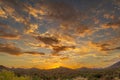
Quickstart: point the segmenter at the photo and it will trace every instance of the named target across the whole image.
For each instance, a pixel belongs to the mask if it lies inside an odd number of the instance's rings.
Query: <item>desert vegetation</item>
[[[0,80],[31,80],[30,77],[26,76],[21,76],[19,77],[14,74],[14,72],[5,70],[2,70],[0,73]]]
[[[0,80],[120,80],[120,62],[117,63],[109,67],[105,68],[101,69],[103,68],[96,69],[98,68],[87,68],[71,69],[63,67],[61,67],[53,69],[46,70],[42,69],[32,68],[23,69],[25,68],[9,68],[1,65],[0,68]]]
[[[120,68],[104,69],[88,69],[80,70],[82,69],[78,70],[80,69],[73,70],[64,68],[60,68],[56,69],[48,70],[30,69],[14,69],[4,70],[4,69],[0,71],[0,80],[120,80]]]

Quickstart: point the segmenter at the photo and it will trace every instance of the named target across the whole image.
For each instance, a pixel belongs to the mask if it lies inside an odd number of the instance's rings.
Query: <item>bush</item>
[[[0,80],[31,80],[30,77],[26,76],[17,77],[14,73],[15,72],[4,70],[3,69],[0,73]]]

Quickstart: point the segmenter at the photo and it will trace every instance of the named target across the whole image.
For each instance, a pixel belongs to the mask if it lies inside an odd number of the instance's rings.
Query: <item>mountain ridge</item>
[[[120,61],[117,62],[108,67],[109,68],[119,68],[120,66]]]
[[[68,70],[85,70],[94,69],[92,70],[97,69],[106,69],[104,68],[90,68],[84,67],[73,69],[65,67],[60,66],[60,67],[55,68],[51,69],[42,69],[31,67],[33,68],[10,68],[3,65],[0,65],[0,69],[13,69],[11,70],[16,69],[24,69],[28,70],[26,69],[31,70],[36,70],[34,69],[39,70],[46,70],[44,71],[53,70],[63,70],[61,69]],[[120,67],[120,61],[117,62],[106,68],[116,68]]]

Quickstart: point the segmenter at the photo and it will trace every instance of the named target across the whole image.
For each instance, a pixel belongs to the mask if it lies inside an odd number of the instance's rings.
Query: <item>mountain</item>
[[[72,70],[72,69],[64,67],[57,67],[59,68],[49,69],[51,72],[51,70],[55,70],[56,72],[56,70],[61,71],[67,70],[66,71]]]
[[[18,76],[22,76],[27,75],[33,77],[39,77],[43,79],[44,80],[58,80],[59,77],[60,79],[61,80],[62,80],[66,78],[69,80],[70,79],[75,78],[79,76],[89,78],[88,80],[99,80],[99,78],[104,78],[100,80],[115,80],[109,76],[113,76],[112,77],[117,75],[117,77],[120,77],[119,74],[120,76],[120,61],[118,62],[114,64],[109,67],[102,69],[104,68],[88,68],[84,67],[76,69],[70,69],[65,67],[61,67],[52,69],[45,70],[47,69],[28,68],[27,69],[23,68],[8,68],[4,66],[0,65],[0,72],[2,69],[6,69],[12,71]]]
[[[120,61],[119,61],[115,63],[108,68],[120,68]]]
[[[36,71],[40,71],[51,72],[59,72],[57,73],[62,72],[67,72],[80,71],[85,71],[88,70],[86,71],[93,70],[101,70],[102,68],[88,68],[84,67],[76,69],[72,69],[64,67],[60,67],[52,69],[47,69],[49,70],[44,69],[32,68],[26,68],[28,69],[20,68],[11,68],[1,65],[0,66],[0,70],[5,69],[9,70],[7,69],[11,70],[16,71],[22,70],[20,71],[34,71],[32,72]],[[119,68],[120,66],[120,61],[117,62],[106,68],[103,68],[104,69],[117,68]]]
[[[112,70],[116,68],[120,68],[120,61],[108,67],[103,69],[101,68],[88,68],[84,67],[76,69],[72,69],[64,67],[60,67],[52,69],[47,69],[49,70],[44,69],[30,68],[25,69],[23,68],[9,68],[2,65],[0,65],[0,71],[3,69],[11,70],[18,74],[24,74],[22,73],[26,74],[33,73],[31,74],[36,73],[34,74],[38,73],[36,74],[40,73],[44,73],[48,74],[53,73],[50,75],[55,75],[56,73],[60,74],[64,74],[63,73],[67,75],[75,73],[73,74],[77,73],[82,72],[86,72],[90,71],[88,72],[94,71],[107,70]]]
[[[2,65],[0,65],[0,71],[4,69],[8,70],[9,68]]]

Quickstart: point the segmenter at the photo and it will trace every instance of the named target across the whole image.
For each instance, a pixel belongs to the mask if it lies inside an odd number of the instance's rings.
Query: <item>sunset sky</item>
[[[16,67],[29,68],[34,67],[42,69],[48,69],[60,67],[60,66],[70,68],[79,68],[83,67],[94,68],[101,68],[109,66],[116,62],[120,60],[120,0],[0,0],[0,65],[2,65],[10,67]]]

